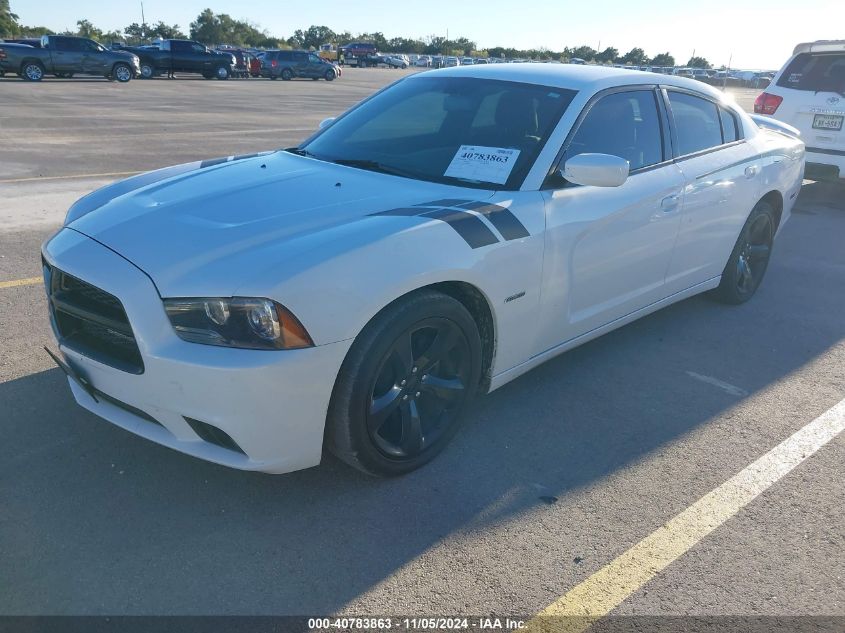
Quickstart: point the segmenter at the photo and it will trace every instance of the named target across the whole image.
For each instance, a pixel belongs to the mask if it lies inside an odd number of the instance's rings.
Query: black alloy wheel
[[[441,452],[458,429],[462,418],[479,385],[481,373],[481,339],[474,319],[464,306],[454,298],[432,290],[420,290],[395,302],[380,312],[356,338],[338,374],[327,419],[326,447],[343,460],[366,473],[384,476],[401,475],[420,467]]]
[[[722,275],[720,284],[715,291],[716,298],[726,303],[739,304],[746,302],[753,296],[759,287],[766,272],[771,255],[776,227],[775,212],[771,205],[761,200],[755,207],[749,216],[741,232]]]
[[[737,261],[737,290],[742,294],[753,293],[761,282],[770,257],[773,238],[772,222],[770,217],[766,214],[761,214],[756,217],[749,228]]]
[[[388,457],[405,459],[418,457],[428,446],[436,444],[440,437],[455,423],[466,393],[471,372],[469,343],[455,322],[442,318],[431,318],[419,322],[404,331],[394,342],[382,362],[370,393],[370,405],[366,414],[367,429],[374,444]]]

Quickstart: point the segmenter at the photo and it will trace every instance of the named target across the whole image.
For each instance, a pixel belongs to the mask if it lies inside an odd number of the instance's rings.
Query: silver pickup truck
[[[127,82],[140,73],[140,65],[138,56],[130,52],[110,50],[93,40],[79,37],[49,35],[41,37],[40,48],[23,44],[12,44],[0,42],[0,70],[4,73],[16,73],[23,79],[29,81],[40,81],[48,73],[62,78],[76,74],[103,76],[111,80]]]

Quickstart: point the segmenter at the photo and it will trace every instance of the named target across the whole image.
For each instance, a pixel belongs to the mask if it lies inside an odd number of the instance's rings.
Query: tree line
[[[575,58],[594,63],[664,66],[676,66],[676,59],[668,52],[659,53],[650,58],[642,48],[636,47],[624,54],[612,46],[600,51],[585,45],[554,51],[545,48],[523,49],[504,47],[478,48],[475,42],[463,37],[451,39],[435,35],[420,39],[403,37],[388,38],[381,32],[353,34],[349,31],[337,32],[326,26],[313,25],[305,29],[296,29],[291,37],[281,38],[273,36],[250,21],[236,19],[225,13],[216,14],[210,9],[204,9],[191,24],[187,35],[176,25],[169,25],[162,21],[152,24],[131,23],[121,31],[103,31],[86,19],[77,20],[76,30],[69,30],[59,34],[82,36],[105,42],[122,42],[136,44],[157,39],[183,39],[188,37],[208,45],[225,44],[258,48],[294,48],[317,49],[323,44],[345,45],[353,41],[371,41],[379,51],[439,55],[447,55],[565,61]],[[18,16],[11,12],[9,0],[0,0],[0,38],[17,37],[35,37],[54,33],[45,27],[20,25]],[[686,65],[690,67],[712,68],[704,57],[692,56]]]

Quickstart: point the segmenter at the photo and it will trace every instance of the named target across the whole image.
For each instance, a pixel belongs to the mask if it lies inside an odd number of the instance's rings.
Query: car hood
[[[381,211],[434,201],[448,197],[486,199],[493,192],[451,187],[337,165],[280,151],[274,153],[193,163],[144,174],[96,191],[70,209],[66,225],[112,249],[149,275],[163,296],[230,296],[254,275],[285,260],[292,253],[302,251],[304,239],[326,230],[342,237],[343,228]]]

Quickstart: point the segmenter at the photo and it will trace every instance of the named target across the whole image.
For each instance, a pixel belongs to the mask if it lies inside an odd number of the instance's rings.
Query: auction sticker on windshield
[[[461,145],[444,174],[445,176],[499,184],[505,184],[520,153],[520,150],[503,148]]]

